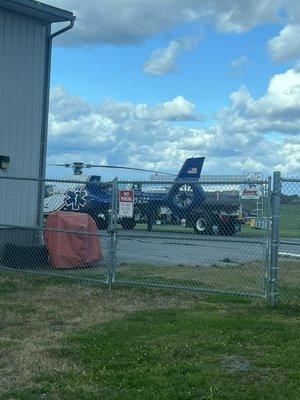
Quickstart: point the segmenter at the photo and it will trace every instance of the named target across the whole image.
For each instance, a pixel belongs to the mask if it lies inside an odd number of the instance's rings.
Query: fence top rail
[[[170,185],[175,183],[178,184],[217,184],[215,185],[222,184],[229,184],[233,185],[246,184],[254,184],[263,185],[268,184],[268,180],[262,180],[240,179],[209,179],[201,180],[197,181],[189,180],[152,180],[117,180],[118,184],[136,184],[157,185],[161,185],[165,184]]]
[[[292,178],[287,177],[283,177],[281,178],[282,182],[300,183],[300,178],[294,178],[290,177]]]
[[[229,184],[233,185],[246,184],[256,184],[261,185],[268,184],[268,180],[239,179],[205,179],[197,181],[189,180],[177,180],[179,181],[171,180],[118,180],[114,180],[119,184],[135,184],[158,185],[171,185],[175,183],[186,184],[196,183],[201,184]],[[87,182],[83,180],[69,179],[45,178],[47,179],[24,177],[0,176],[0,181],[3,180],[28,181],[34,182],[57,183],[67,183],[83,184]],[[115,181],[107,181],[103,180],[99,183],[112,184]],[[100,184],[96,182],[89,181],[90,183]],[[300,182],[300,180],[295,180]]]

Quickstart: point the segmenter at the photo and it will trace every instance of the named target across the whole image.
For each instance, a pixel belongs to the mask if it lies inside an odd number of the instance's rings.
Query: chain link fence
[[[2,206],[0,212],[0,263],[2,269],[20,271],[83,280],[95,281],[104,283],[108,282],[111,240],[109,232],[105,229],[99,234],[99,229],[108,228],[108,213],[105,218],[100,209],[93,207],[92,203],[96,197],[100,185],[96,182],[87,182],[79,176],[68,180],[43,180],[44,200],[42,213],[40,213],[35,200],[37,191],[32,189],[37,187],[40,181],[36,179],[11,178],[0,178],[0,197]],[[108,194],[108,198],[104,200],[106,213],[111,207],[112,183],[102,183],[103,187]],[[57,221],[52,218],[61,213],[66,219]],[[82,221],[72,221],[76,216],[87,217]]]
[[[278,275],[278,295],[279,299],[286,299],[290,301],[296,301],[299,299],[300,287],[300,179],[281,177],[281,183],[280,206],[279,246]]]
[[[229,293],[243,295],[260,296],[264,294],[266,258],[268,198],[267,181],[257,181],[255,185],[259,187],[259,199],[240,199],[240,185],[249,184],[249,181],[217,180],[210,180],[197,183],[185,182],[118,182],[118,192],[123,188],[141,190],[141,195],[135,190],[135,203],[132,225],[121,219],[120,224],[123,228],[118,230],[118,235],[115,283],[183,289],[207,292]],[[259,225],[254,223],[259,220]]]
[[[43,180],[0,177],[0,267],[4,270],[14,270],[115,285],[132,285],[259,297],[268,297],[272,304],[281,299],[290,301],[299,297],[299,265],[300,243],[299,214],[299,180],[278,177],[272,185],[271,179],[213,179],[197,181],[123,181],[103,182],[94,177],[74,176],[68,180]],[[44,203],[41,211],[36,198],[41,187],[44,192]]]

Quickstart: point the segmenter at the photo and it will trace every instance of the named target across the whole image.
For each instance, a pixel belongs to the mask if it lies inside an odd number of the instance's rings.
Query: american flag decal
[[[196,167],[191,167],[193,168],[189,168],[187,172],[189,174],[197,174],[198,170]]]

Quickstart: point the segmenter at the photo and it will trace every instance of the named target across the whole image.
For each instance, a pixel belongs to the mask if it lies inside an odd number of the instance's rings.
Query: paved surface
[[[237,263],[243,263],[264,260],[265,245],[263,237],[258,238],[210,236],[203,236],[192,234],[182,234],[136,231],[120,231],[118,239],[117,250],[117,257],[119,262],[137,263],[141,263],[164,266],[174,265],[187,265],[191,266],[218,265],[228,262]],[[280,248],[280,252],[300,254],[300,239],[291,238],[293,239],[284,238]],[[109,242],[109,238],[101,234],[103,246],[107,252]]]

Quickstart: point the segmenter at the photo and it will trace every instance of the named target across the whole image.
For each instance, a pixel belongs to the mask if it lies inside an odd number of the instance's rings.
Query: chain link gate
[[[114,198],[111,216],[111,243],[115,248],[111,252],[111,284],[132,285],[165,288],[181,289],[193,291],[250,296],[265,296],[268,286],[269,273],[270,223],[270,206],[271,180],[250,180],[208,180],[195,183],[190,181],[163,181],[159,182],[149,181],[114,181]],[[131,221],[119,217],[117,197],[120,190],[123,189],[134,190],[135,195],[134,214]],[[257,195],[240,200],[241,185],[258,190]]]

